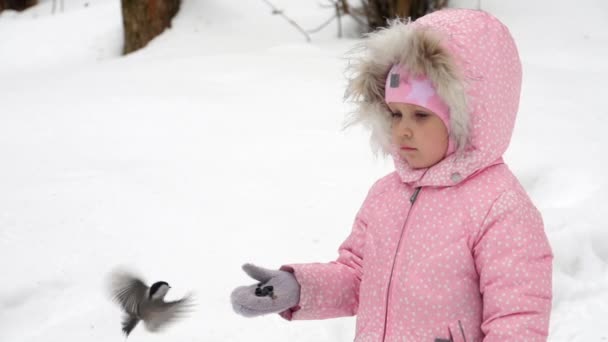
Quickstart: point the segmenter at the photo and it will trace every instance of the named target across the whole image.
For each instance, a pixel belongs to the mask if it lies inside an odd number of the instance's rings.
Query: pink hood
[[[346,97],[355,102],[356,108],[351,117],[351,123],[362,123],[372,129],[372,144],[386,154],[392,154],[395,161],[396,168],[404,182],[419,185],[450,186],[458,183],[478,171],[500,160],[509,145],[519,103],[522,73],[517,48],[507,28],[495,18],[484,12],[468,10],[444,10],[426,16],[409,25],[398,21],[393,22],[389,28],[370,35],[362,47],[362,52],[351,66],[353,76]],[[384,86],[387,73],[393,64],[402,64],[413,70],[425,73],[433,82],[439,94],[451,109],[451,138],[456,141],[458,150],[430,169],[412,169],[400,158],[393,153],[390,144],[390,114],[384,103]]]

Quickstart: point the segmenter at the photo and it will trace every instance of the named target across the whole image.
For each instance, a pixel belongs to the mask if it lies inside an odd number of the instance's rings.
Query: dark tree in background
[[[2,11],[6,9],[9,9],[21,11],[36,4],[37,4],[38,0],[0,0],[0,11]]]
[[[359,21],[363,21],[367,22],[369,32],[381,27],[387,26],[387,19],[404,18],[410,18],[414,20],[426,14],[447,6],[448,0],[361,0],[360,5],[356,6],[350,5],[348,0],[340,0],[339,3],[341,5],[343,13],[349,14]]]
[[[156,36],[163,32],[166,28],[171,27],[171,20],[179,10],[180,0],[121,0],[124,32],[124,44],[123,53],[127,54],[143,47]]]

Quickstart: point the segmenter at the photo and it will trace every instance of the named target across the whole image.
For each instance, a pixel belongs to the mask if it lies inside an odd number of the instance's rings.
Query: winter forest
[[[513,135],[504,159],[542,215],[545,231],[554,254],[552,278],[553,297],[548,341],[608,341],[608,219],[604,216],[608,211],[608,106],[602,104],[608,75],[608,2],[601,0],[511,0],[388,1],[352,0],[46,0],[30,1],[0,0],[0,342],[66,341],[123,341],[121,308],[108,297],[108,275],[119,266],[137,272],[148,285],[161,279],[171,284],[166,300],[176,300],[192,292],[195,304],[190,313],[161,332],[152,332],[138,325],[128,337],[128,341],[266,341],[317,342],[354,341],[356,317],[289,322],[275,314],[248,319],[233,312],[230,295],[234,287],[256,283],[240,267],[247,262],[273,269],[289,263],[329,262],[336,259],[338,247],[350,233],[354,218],[373,183],[396,168],[390,158],[375,155],[370,147],[370,132],[359,125],[344,130],[344,120],[352,105],[344,100],[349,52],[371,31],[384,27],[387,17],[404,16],[414,19],[444,7],[478,9],[492,13],[508,27],[517,45],[523,68],[521,96]]]

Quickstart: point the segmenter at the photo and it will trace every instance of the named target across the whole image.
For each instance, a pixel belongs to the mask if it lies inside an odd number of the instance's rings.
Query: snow
[[[121,339],[119,309],[105,297],[105,274],[123,264],[140,272],[148,281],[167,280],[173,287],[168,296],[176,298],[193,289],[199,302],[196,313],[159,335],[137,327],[129,341],[348,341],[354,338],[354,318],[289,323],[274,315],[249,320],[233,313],[228,298],[233,287],[252,282],[239,268],[246,261],[273,268],[288,262],[330,261],[336,257],[336,249],[349,232],[355,214],[372,182],[392,169],[390,160],[376,160],[370,152],[367,133],[360,129],[340,130],[347,107],[343,102],[345,54],[355,43],[352,22],[345,22],[346,38],[337,40],[335,23],[313,36],[311,43],[261,1],[185,0],[171,28],[142,50],[122,58],[120,1],[65,0],[65,10],[51,15],[51,0],[21,13],[6,11],[0,14],[0,265],[0,341],[105,341]],[[608,72],[608,3],[600,0],[564,1],[491,1],[481,1],[481,7],[495,14],[512,29],[524,62],[524,86],[516,129],[506,159],[543,214],[548,235],[555,251],[553,308],[550,341],[608,341],[604,325],[608,316],[608,222],[604,215],[608,205],[607,138],[608,111],[600,99]],[[313,1],[277,0],[273,2],[307,29],[316,27],[332,13]],[[477,1],[453,0],[453,6],[477,7]]]

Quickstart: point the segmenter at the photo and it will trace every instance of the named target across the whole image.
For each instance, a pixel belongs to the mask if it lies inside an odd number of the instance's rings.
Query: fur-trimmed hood
[[[370,128],[372,145],[376,151],[392,155],[398,172],[404,182],[414,183],[418,186],[448,186],[456,184],[488,166],[502,162],[501,158],[509,144],[518,108],[521,85],[521,64],[516,46],[507,28],[495,18],[486,12],[461,9],[448,9],[432,13],[413,22],[393,21],[388,28],[372,33],[355,52],[355,58],[348,68],[351,75],[345,98],[355,103],[355,109],[348,120],[348,124],[360,123]],[[393,64],[401,64],[413,72],[425,74],[433,83],[439,95],[450,108],[450,138],[455,144],[457,151],[429,169],[413,169],[393,151],[390,141],[390,113],[384,101],[384,89],[386,76]]]

